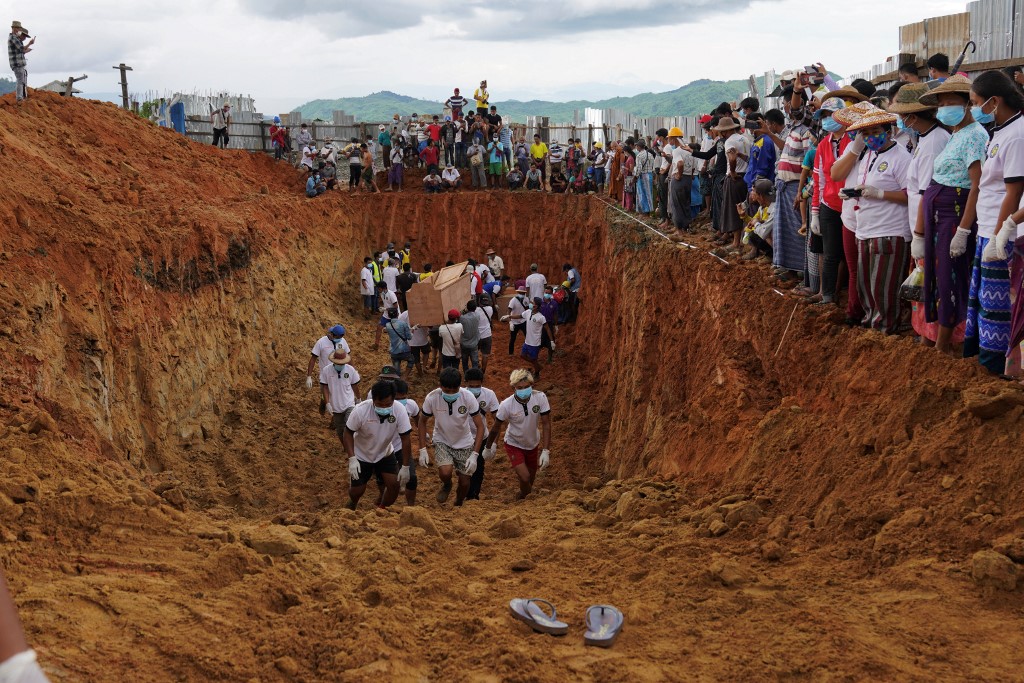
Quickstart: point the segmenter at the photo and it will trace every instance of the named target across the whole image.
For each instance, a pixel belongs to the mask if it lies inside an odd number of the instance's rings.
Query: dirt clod
[[[1014,590],[1018,582],[1019,568],[1009,557],[993,550],[983,550],[974,554],[971,561],[971,574],[976,583],[983,586],[989,585],[1001,590],[1010,591]]]

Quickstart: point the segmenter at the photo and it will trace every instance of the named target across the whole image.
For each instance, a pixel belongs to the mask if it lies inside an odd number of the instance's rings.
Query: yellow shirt
[[[541,142],[542,143],[536,143],[531,145],[530,149],[531,157],[540,160],[548,154],[548,148],[545,143]]]
[[[434,273],[430,272],[432,273],[422,273],[419,275],[419,279],[421,282],[434,275]]]
[[[477,108],[485,108],[489,106],[489,94],[485,89],[481,88],[477,88],[474,94],[474,99],[475,99]]]
[[[410,263],[410,254],[408,250],[403,250],[398,253],[401,255],[401,261],[400,266],[404,267],[404,265]]]

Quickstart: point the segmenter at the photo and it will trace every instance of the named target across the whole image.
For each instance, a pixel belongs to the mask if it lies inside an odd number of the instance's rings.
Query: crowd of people
[[[518,484],[518,497],[530,494],[537,472],[550,464],[551,408],[546,396],[533,387],[542,374],[541,351],[546,350],[546,364],[553,361],[559,326],[574,323],[579,312],[581,281],[579,270],[566,262],[559,280],[551,284],[535,263],[525,277],[513,280],[495,249],[488,248],[482,260],[466,260],[466,304],[460,309],[451,309],[437,325],[410,324],[408,302],[413,288],[432,285],[433,265],[425,262],[420,273],[412,269],[410,242],[398,250],[393,243],[363,261],[359,284],[365,318],[375,321],[376,335],[371,350],[377,350],[385,333],[388,338],[390,363],[382,368],[362,402],[357,398],[362,377],[356,368],[344,325],[334,325],[313,345],[306,370],[308,389],[320,381],[320,414],[330,413],[332,425],[348,458],[350,480],[349,505],[354,510],[372,477],[377,483],[376,505],[386,507],[395,502],[404,487],[406,504],[416,503],[417,467],[429,466],[431,446],[441,486],[436,500],[444,504],[454,488],[456,505],[480,496],[486,465],[497,453],[496,441],[504,428],[504,447]],[[494,330],[504,322],[510,326],[509,356],[513,355],[519,334],[525,336],[518,355],[524,365],[509,376],[509,396],[500,401],[496,390],[486,386],[488,359],[492,354]],[[413,385],[429,373],[436,374],[436,385],[417,402],[411,395]],[[419,451],[414,456],[411,438],[414,428],[418,437]]]

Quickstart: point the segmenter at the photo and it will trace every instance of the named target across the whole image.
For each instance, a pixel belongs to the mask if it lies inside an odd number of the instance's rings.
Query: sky
[[[130,64],[129,89],[131,93],[224,92],[254,96],[257,110],[266,114],[284,112],[312,99],[360,96],[381,90],[441,101],[458,85],[467,96],[486,77],[492,101],[597,99],[671,90],[697,79],[730,80],[819,62],[842,76],[866,70],[898,52],[899,26],[929,17],[965,11],[966,3],[941,0],[861,0],[857,3],[784,0],[520,0],[501,2],[473,0],[432,3],[409,0],[89,0],[1,1],[9,17],[21,21],[38,40],[28,58],[29,86],[87,73],[89,79],[75,86],[87,93],[119,93],[117,63]]]

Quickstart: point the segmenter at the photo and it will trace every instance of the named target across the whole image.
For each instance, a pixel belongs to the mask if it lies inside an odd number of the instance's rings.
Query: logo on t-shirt
[[[387,418],[388,423],[394,424],[396,421],[396,419],[394,415],[392,415]]]
[[[1000,146],[997,142],[997,144],[993,145],[989,153],[990,158],[994,158],[997,154]]]
[[[539,411],[539,407],[538,405],[534,405],[532,409],[533,414],[534,413],[538,413]]]
[[[466,406],[460,406],[458,410],[459,415],[460,414],[466,414],[467,410]]]
[[[344,378],[347,379],[350,377],[350,374],[346,372],[345,374],[344,372]]]
[[[885,172],[888,168],[889,166],[887,161],[883,161],[879,166],[878,168],[879,172]]]
[[[483,400],[479,403],[479,407],[480,411],[485,411],[486,409],[486,404]]]

